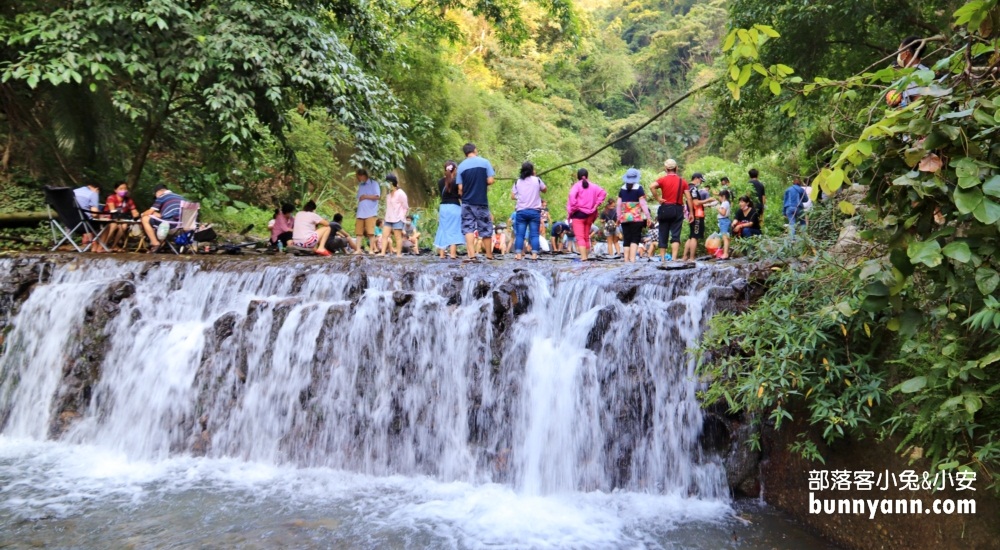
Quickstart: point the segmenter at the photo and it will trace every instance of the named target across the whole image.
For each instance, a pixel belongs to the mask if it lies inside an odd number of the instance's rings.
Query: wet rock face
[[[132,297],[135,292],[134,282],[128,280],[119,280],[111,283],[87,306],[83,324],[77,337],[75,349],[67,354],[68,359],[63,371],[63,381],[59,389],[56,400],[56,409],[57,413],[49,431],[50,438],[59,438],[90,404],[94,386],[100,378],[102,362],[108,350],[109,340],[106,325],[119,314],[122,302]]]
[[[496,426],[482,424],[482,418],[496,416],[495,410],[507,409],[522,391],[520,374],[529,351],[512,345],[512,329],[541,297],[534,295],[538,277],[588,277],[624,304],[643,299],[644,285],[668,286],[679,277],[690,277],[693,273],[668,273],[653,266],[634,268],[626,275],[613,265],[582,267],[551,262],[527,269],[518,264],[457,265],[422,260],[416,270],[413,263],[351,258],[349,262],[325,264],[331,272],[347,276],[343,305],[329,310],[320,339],[326,339],[326,330],[346,323],[378,274],[388,275],[398,283],[383,304],[397,315],[422,306],[421,286],[431,274],[438,295],[449,306],[461,305],[463,296],[481,299],[481,325],[474,332],[484,336],[469,393],[469,444],[478,446]],[[264,315],[271,330],[259,339],[273,341],[282,322],[302,297],[252,301],[246,311],[226,312],[205,329],[206,349],[221,350],[203,355],[198,376],[199,403],[216,402],[218,410],[199,410],[184,420],[185,447],[177,450],[203,454],[212,452],[212,437],[223,420],[221,411],[237,406],[245,390],[248,365],[246,342]],[[653,427],[654,374],[645,367],[648,357],[621,357],[632,352],[613,334],[634,321],[621,318],[618,304],[601,309],[584,345],[599,357],[616,357],[617,367],[599,370],[597,385],[614,410],[607,411],[609,437],[597,445],[614,451],[617,459],[609,486],[592,488],[608,490],[634,482],[634,449]],[[151,268],[169,260],[147,262],[131,276],[107,284],[88,307],[75,349],[69,350],[49,436],[59,438],[91,403],[92,389],[101,374],[101,363],[109,348],[107,325],[136,294],[135,281],[151,275]],[[737,452],[747,436],[739,424],[723,416],[712,417],[703,442],[706,449],[725,457],[732,488],[755,496],[757,458]],[[0,274],[0,323],[27,297],[38,281],[47,281],[55,264],[42,258],[23,258],[9,274]],[[736,274],[713,275],[708,299],[715,302],[711,310],[745,307],[752,288],[760,287],[748,268]],[[500,482],[507,476],[510,442],[501,437],[498,445],[483,449],[478,461],[490,464]],[[183,262],[198,262],[202,269],[252,270],[252,260],[234,258],[225,260],[179,259]],[[420,375],[418,367],[403,353],[399,357],[399,375],[404,382]],[[330,364],[341,350],[319,347],[314,365]],[[402,431],[408,421],[398,403],[391,404],[394,430]],[[309,277],[297,266],[290,292],[301,293]],[[362,393],[374,383],[368,370],[360,372],[354,392]],[[482,395],[484,385],[504,389],[504,394],[491,402]],[[310,386],[298,398],[304,408],[314,402],[316,394]],[[674,287],[677,293],[687,292],[691,279],[684,279]],[[676,303],[669,307],[674,316],[684,315],[684,306]],[[361,355],[372,353],[385,343],[375,343]],[[326,374],[316,371],[312,379],[321,381]],[[218,363],[225,359],[227,368],[221,375]],[[268,361],[270,351],[255,360]]]
[[[760,495],[760,466],[761,454],[759,450],[754,450],[750,443],[752,437],[759,434],[759,428],[748,422],[739,422],[730,426],[729,447],[724,459],[727,475],[727,481],[734,494],[740,496],[755,498]]]
[[[9,320],[18,307],[29,295],[31,290],[36,284],[48,282],[54,267],[52,263],[29,258],[20,258],[13,261],[10,269],[7,274],[0,276],[0,334],[5,333]]]

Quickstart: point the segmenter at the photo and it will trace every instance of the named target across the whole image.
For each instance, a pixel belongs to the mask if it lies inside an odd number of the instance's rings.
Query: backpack
[[[617,221],[615,220],[609,219],[604,221],[604,231],[609,235],[614,235],[617,230]]]

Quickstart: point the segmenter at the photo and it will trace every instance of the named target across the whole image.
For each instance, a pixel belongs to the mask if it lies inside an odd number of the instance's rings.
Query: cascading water
[[[702,451],[699,439],[702,423],[692,363],[685,350],[697,340],[710,307],[708,293],[718,279],[736,275],[702,269],[673,274],[635,268],[550,269],[546,272],[436,265],[429,269],[357,264],[269,264],[250,270],[238,261],[211,267],[192,262],[145,263],[92,260],[55,266],[47,281],[36,286],[10,319],[0,370],[0,442],[54,439],[60,454],[77,445],[119,457],[130,464],[232,464],[231,460],[303,473],[322,468],[415,483],[458,483],[467,488],[462,505],[477,509],[483,496],[507,486],[519,498],[592,498],[618,490],[634,495],[674,495],[717,511],[729,499],[720,460]],[[77,353],[87,331],[100,331],[96,376],[78,392],[64,380]],[[95,301],[118,292],[102,318],[93,311]],[[488,544],[490,537],[458,538],[458,545]],[[591,547],[599,538],[568,544]],[[450,523],[454,512],[435,511]],[[623,284],[622,276],[636,276],[636,283]]]

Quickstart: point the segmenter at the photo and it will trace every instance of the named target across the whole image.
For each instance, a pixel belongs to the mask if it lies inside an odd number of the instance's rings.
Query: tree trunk
[[[8,136],[7,143],[1,160],[0,158],[0,172],[6,172],[9,170],[11,153],[13,146],[13,137],[14,131],[12,125],[8,129]]]
[[[0,228],[29,227],[33,227],[49,219],[47,212],[16,212],[14,213],[8,213],[0,214]]]
[[[151,149],[152,144],[159,128],[159,123],[149,119],[138,148],[133,158],[132,164],[127,175],[126,180],[130,189],[135,189],[141,176],[146,160]]]

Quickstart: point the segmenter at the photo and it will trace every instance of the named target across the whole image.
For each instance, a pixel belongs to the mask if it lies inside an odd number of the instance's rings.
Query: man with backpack
[[[700,173],[693,173],[690,188],[691,202],[693,206],[691,212],[690,233],[689,238],[685,244],[682,261],[694,261],[697,253],[698,242],[705,237],[705,206],[712,202],[711,195],[709,189],[700,187],[704,182],[704,176]]]
[[[680,246],[680,235],[683,222],[686,217],[689,222],[694,220],[691,214],[694,210],[688,183],[677,174],[677,162],[673,159],[667,159],[664,164],[666,174],[651,185],[652,196],[659,204],[657,212],[657,220],[659,224],[658,239],[661,261],[665,261],[665,255],[668,242],[671,249],[671,258],[677,258]],[[688,215],[684,211],[684,205],[688,206]]]

